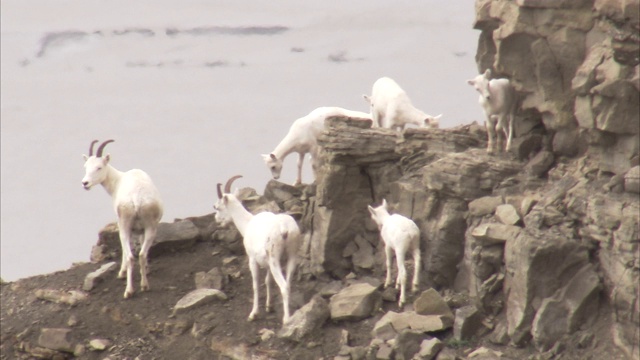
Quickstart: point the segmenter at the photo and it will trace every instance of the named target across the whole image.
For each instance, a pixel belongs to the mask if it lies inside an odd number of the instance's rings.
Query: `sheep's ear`
[[[103,157],[104,161],[104,164],[108,164],[110,160],[110,154],[107,154],[107,155]]]
[[[385,198],[384,200],[383,198],[382,206],[386,209],[388,205]]]
[[[371,103],[371,98],[367,95],[363,94],[363,96],[364,100],[368,102],[370,105]]]
[[[444,114],[440,114],[434,117],[435,120],[439,120],[443,115]]]
[[[490,78],[492,74],[491,69],[487,69],[484,73],[484,75],[486,78]]]
[[[88,160],[88,156],[84,154],[82,155],[85,162]]]
[[[265,161],[269,159],[271,157],[267,154],[261,154],[262,157]]]
[[[221,200],[224,205],[227,205],[228,203],[228,196],[225,194]]]
[[[272,160],[277,161],[277,157],[272,153],[270,154],[269,155]]]
[[[374,208],[369,205],[368,206],[368,211],[372,214],[370,215],[374,215],[375,217],[375,212]]]
[[[470,85],[475,85],[475,81],[474,79],[470,79],[466,81],[468,82],[467,83]]]

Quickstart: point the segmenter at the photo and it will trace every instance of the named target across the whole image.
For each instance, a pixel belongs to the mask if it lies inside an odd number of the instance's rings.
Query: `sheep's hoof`
[[[124,293],[124,298],[126,299],[130,298],[134,294],[134,290],[126,290]]]
[[[120,279],[124,279],[126,276],[126,271],[124,271],[119,273],[118,272],[117,278]]]
[[[251,314],[250,314],[247,320],[247,321],[251,322],[255,320],[257,315],[258,314],[253,313]]]
[[[416,284],[414,284],[411,291],[413,292],[411,293],[417,293],[419,290],[419,286]]]
[[[141,291],[148,291],[150,290],[150,286],[147,284],[141,284]]]
[[[273,312],[273,308],[271,306],[267,306],[266,308],[266,312],[269,313]]]

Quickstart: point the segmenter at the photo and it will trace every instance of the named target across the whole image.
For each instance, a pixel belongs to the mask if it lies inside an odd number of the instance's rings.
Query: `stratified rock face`
[[[631,168],[631,159],[638,154],[640,79],[640,40],[638,15],[640,4],[639,0],[596,0],[560,1],[521,0],[515,1],[477,0],[475,28],[481,30],[476,58],[479,72],[491,67],[495,76],[511,78],[521,98],[520,120],[532,113],[554,137],[552,144],[554,153],[573,157],[587,148],[600,158],[600,169],[620,174]]]

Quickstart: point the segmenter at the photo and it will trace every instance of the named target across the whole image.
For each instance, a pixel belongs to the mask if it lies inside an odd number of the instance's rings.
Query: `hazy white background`
[[[87,261],[100,229],[115,218],[108,195],[100,186],[85,192],[80,183],[84,174],[82,157],[92,139],[116,139],[107,148],[117,169],[141,168],[149,173],[162,193],[165,204],[164,221],[210,213],[215,199],[215,184],[237,173],[246,176],[236,185],[253,187],[261,194],[270,176],[259,154],[270,152],[285,134],[293,120],[320,106],[339,106],[355,110],[369,111],[361,95],[370,92],[373,81],[382,76],[392,76],[407,92],[417,107],[433,115],[444,113],[442,128],[483,119],[475,91],[464,82],[477,74],[474,56],[479,33],[472,29],[474,1],[424,0],[399,1],[367,0],[331,2],[287,0],[283,1],[57,0],[1,0],[1,274],[6,281],[67,268],[75,261]],[[214,26],[237,28],[247,26],[282,26],[289,29],[274,35],[202,34],[167,35],[166,29],[186,30]],[[42,52],[46,35],[75,30],[89,35],[49,42]],[[290,183],[295,179],[295,155],[287,159],[281,180]],[[146,29],[151,36],[136,32],[116,35],[126,29]],[[311,181],[308,163],[302,181]]]

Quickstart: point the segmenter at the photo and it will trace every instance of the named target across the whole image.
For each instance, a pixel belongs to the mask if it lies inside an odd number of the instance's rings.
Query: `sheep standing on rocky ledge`
[[[393,251],[395,254],[398,271],[395,287],[400,289],[400,295],[398,304],[401,308],[406,301],[406,284],[407,278],[405,264],[405,256],[408,251],[412,251],[414,262],[414,276],[412,284],[412,292],[417,292],[419,284],[419,275],[421,266],[420,239],[420,231],[416,224],[410,219],[399,214],[395,214],[391,215],[388,211],[387,201],[383,199],[382,204],[375,208],[368,206],[371,217],[379,227],[380,234],[385,246],[386,264],[386,279],[384,285],[385,288],[392,284],[391,269]]]
[[[318,149],[317,138],[324,129],[325,120],[330,117],[337,116],[341,116],[364,119],[371,119],[371,115],[363,112],[349,110],[338,107],[321,107],[314,110],[307,115],[294,121],[287,134],[270,154],[263,154],[263,159],[271,172],[274,179],[279,179],[282,170],[284,158],[291,153],[297,152],[299,156],[297,164],[297,176],[294,185],[301,185],[302,169],[304,157],[308,152],[311,156],[312,166],[314,173],[314,178],[316,178]]]
[[[467,80],[468,84],[473,86],[480,93],[479,100],[480,105],[482,106],[487,118],[485,125],[488,133],[488,142],[487,151],[492,154],[496,147],[496,139],[498,151],[510,150],[512,141],[514,121],[514,114],[516,103],[515,96],[515,92],[509,80],[505,78],[495,79],[490,79],[491,75],[491,70],[487,69],[484,73],[477,76],[473,79]],[[506,140],[506,147],[503,148],[504,137]]]
[[[284,214],[276,214],[269,212],[262,212],[254,215],[245,209],[235,193],[231,193],[231,185],[233,181],[241,176],[237,175],[229,179],[225,185],[223,194],[221,184],[217,184],[217,188],[219,200],[214,207],[216,211],[215,218],[218,223],[223,226],[233,222],[243,237],[243,244],[249,259],[249,266],[252,277],[253,287],[253,305],[248,320],[253,321],[258,314],[259,292],[259,267],[268,267],[265,281],[266,291],[266,306],[267,312],[271,311],[271,296],[270,289],[271,277],[274,278],[282,294],[284,311],[283,318],[283,325],[290,319],[289,300],[292,276],[297,265],[297,253],[300,242],[301,235],[297,224],[291,216]],[[287,260],[285,277],[282,272],[281,261],[286,256]]]
[[[364,99],[369,103],[374,126],[378,126],[384,128],[394,128],[398,130],[402,130],[406,124],[413,124],[419,127],[428,128],[439,128],[439,120],[442,116],[442,114],[435,116],[429,115],[414,107],[411,101],[404,90],[392,79],[387,77],[381,77],[374,83],[371,96],[363,95]]]
[[[99,140],[94,140],[90,147],[89,156],[83,154],[85,161],[85,175],[82,181],[82,185],[87,191],[94,185],[101,184],[113,200],[113,206],[118,218],[119,235],[122,248],[122,262],[118,277],[123,279],[126,271],[127,283],[123,298],[128,298],[134,293],[133,278],[134,257],[131,248],[131,240],[134,235],[143,232],[144,239],[139,256],[141,279],[141,291],[150,290],[147,278],[148,252],[155,239],[159,222],[163,214],[163,206],[159,192],[149,177],[144,171],[135,169],[124,172],[119,171],[110,165],[110,155],[102,156],[104,147],[115,140],[107,140],[98,147],[95,157],[93,153],[93,147]]]

